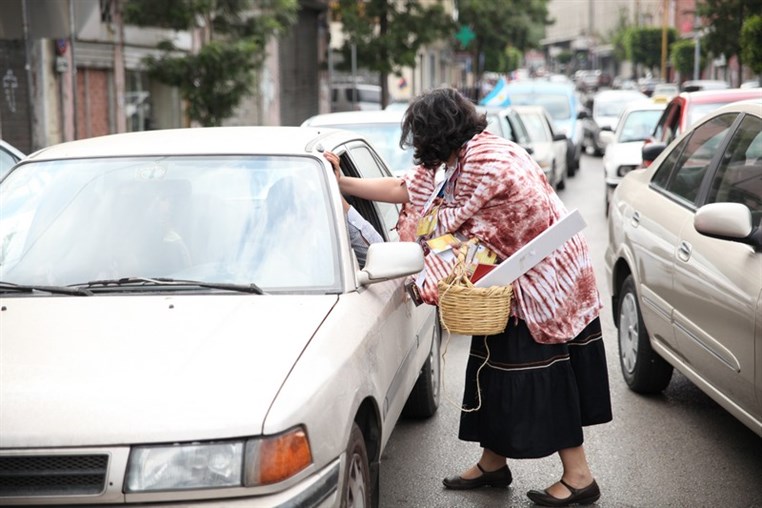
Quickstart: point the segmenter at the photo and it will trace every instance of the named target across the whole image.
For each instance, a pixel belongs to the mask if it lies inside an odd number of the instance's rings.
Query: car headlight
[[[306,433],[302,428],[296,428],[280,435],[232,441],[149,446],[136,446],[131,450],[125,483],[127,492],[165,491],[228,487],[253,486],[274,483],[285,480],[307,467],[312,461],[309,443]]]
[[[633,165],[623,165],[618,168],[617,172],[618,176],[623,177],[628,173],[633,170],[637,168],[637,166]]]
[[[244,441],[233,442],[181,444],[158,446],[139,446],[132,449],[129,460],[126,482],[126,491],[131,492],[176,490],[238,486],[242,485],[242,474]]]

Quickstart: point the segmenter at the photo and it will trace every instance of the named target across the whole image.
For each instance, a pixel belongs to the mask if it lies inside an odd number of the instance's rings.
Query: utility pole
[[[668,0],[662,0],[662,36],[661,59],[661,79],[666,81],[666,72],[667,50],[667,38],[668,16]]]

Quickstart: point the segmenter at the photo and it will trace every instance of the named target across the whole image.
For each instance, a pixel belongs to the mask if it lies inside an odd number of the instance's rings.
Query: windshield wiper
[[[86,288],[78,287],[56,286],[34,285],[17,284],[12,282],[0,281],[0,292],[18,292],[25,293],[44,292],[54,294],[60,294],[80,296],[90,296],[94,294]]]
[[[111,279],[95,280],[84,283],[70,285],[71,287],[90,288],[104,287],[143,286],[192,286],[241,292],[250,293],[261,295],[265,294],[261,288],[253,283],[245,284],[241,284],[218,282],[211,282],[160,277],[153,278],[143,277],[125,277],[118,279]]]

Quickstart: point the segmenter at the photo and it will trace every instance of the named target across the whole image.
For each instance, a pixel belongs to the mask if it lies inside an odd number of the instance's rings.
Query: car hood
[[[618,166],[623,165],[639,165],[642,161],[642,153],[643,141],[634,141],[636,142],[615,143],[607,146],[604,158],[604,164],[610,163]]]
[[[594,120],[600,128],[608,127],[613,130],[616,125],[619,116],[595,116]]]
[[[288,374],[313,335],[337,300],[337,296],[270,296],[217,294],[188,296],[124,296],[4,298],[0,330],[0,448],[59,446],[85,446],[196,440],[260,434],[268,410]]]

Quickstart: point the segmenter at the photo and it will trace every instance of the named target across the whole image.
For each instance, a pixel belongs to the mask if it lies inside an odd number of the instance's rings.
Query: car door
[[[641,262],[639,269],[641,275],[640,288],[644,320],[649,331],[655,338],[670,346],[674,351],[682,351],[684,336],[675,332],[674,319],[675,306],[682,294],[674,281],[676,261],[680,255],[680,238],[687,227],[692,227],[693,218],[697,209],[703,182],[707,180],[712,162],[724,138],[733,122],[735,113],[708,121],[679,142],[655,172],[649,186],[661,196],[641,205],[640,211],[634,212],[633,218],[639,222],[641,238],[650,240],[637,242],[640,250],[636,256]]]
[[[378,338],[375,345],[377,349],[372,356],[385,395],[381,412],[384,421],[395,422],[402,411],[410,389],[415,381],[421,365],[431,346],[431,333],[435,315],[430,306],[416,306],[404,288],[405,279],[397,279],[359,289],[356,296],[364,301],[364,306],[374,309],[372,316],[377,316],[374,332]],[[354,141],[336,151],[340,157],[342,172],[347,175],[367,178],[384,177],[391,175],[379,156],[364,142]],[[399,215],[398,205],[346,197],[369,222],[371,222],[387,241],[398,241],[398,235],[394,229]],[[391,431],[391,425],[385,425],[383,439],[385,443]]]
[[[702,236],[690,223],[684,225],[676,246],[674,281],[674,328],[685,358],[700,376],[731,399],[739,403],[749,411],[754,407],[759,418],[762,401],[755,392],[755,354],[762,345],[759,334],[762,285],[762,252],[755,252],[750,245]],[[719,131],[715,137],[726,132],[733,134],[716,155],[717,170],[705,186],[706,203],[723,202],[737,202],[748,206],[757,225],[762,217],[762,160],[756,160],[762,153],[762,118],[733,114],[722,115],[723,120],[697,128],[696,136],[715,128]],[[708,150],[714,150],[715,138],[707,138]],[[729,132],[723,125],[734,122]]]

